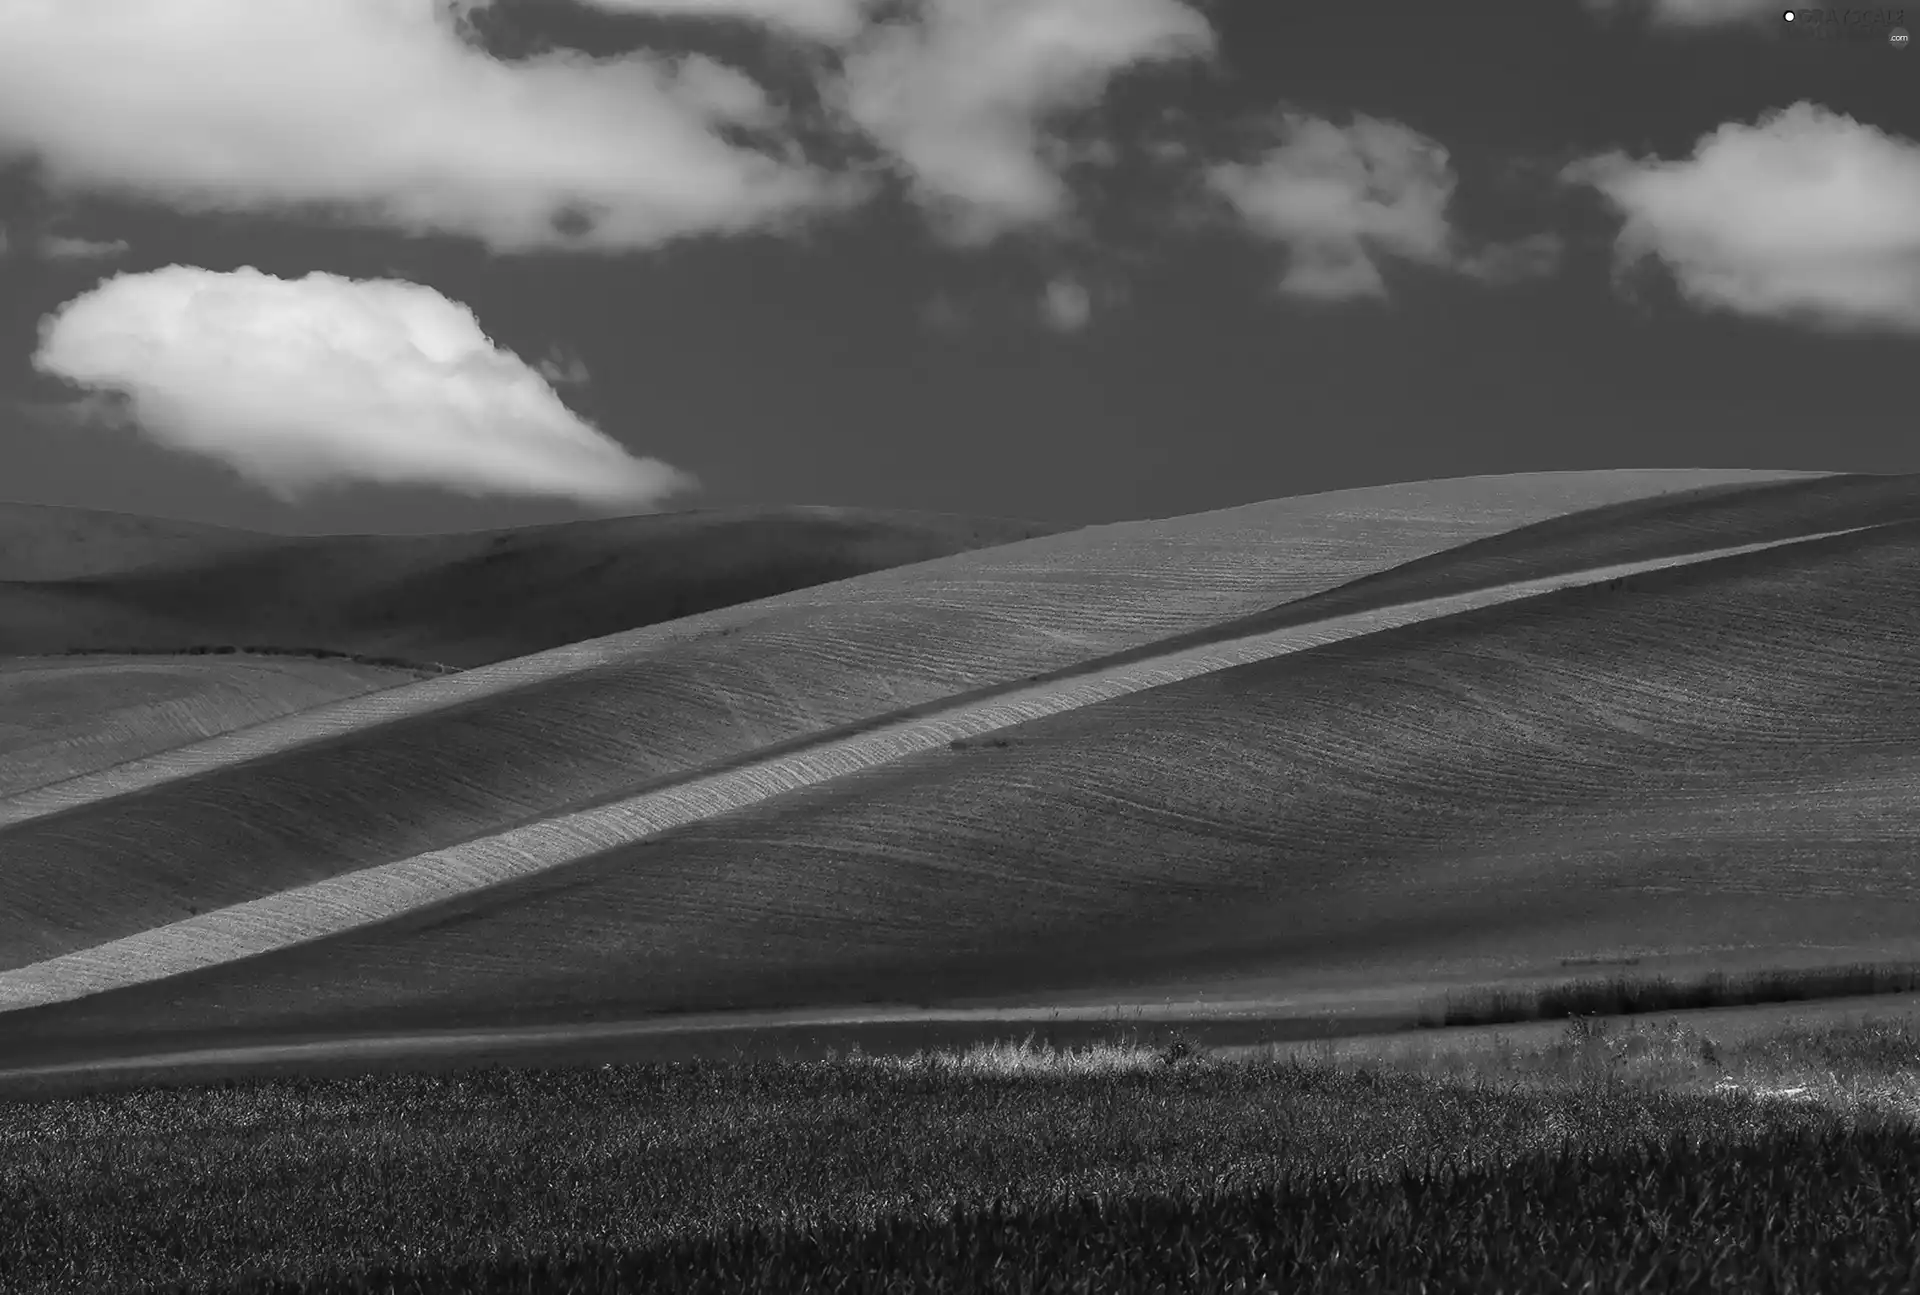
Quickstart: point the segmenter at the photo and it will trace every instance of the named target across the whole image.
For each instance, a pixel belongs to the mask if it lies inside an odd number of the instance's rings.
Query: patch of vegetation
[[[1526,1068],[1508,1056],[1465,1081],[1387,1067],[1219,1060],[1178,1039],[1159,1049],[1120,1043],[1061,1054],[1026,1042],[947,1055],[376,1076],[148,1088],[109,1095],[0,1104],[0,1287],[9,1291],[184,1290],[337,1291],[1234,1289],[1279,1291],[1657,1289],[1781,1291],[1910,1289],[1920,1235],[1920,1139],[1900,1120],[1735,1092],[1649,1090],[1589,1065],[1556,1083],[1514,1082]],[[1920,1055],[1911,1033],[1874,1044],[1872,1060],[1910,1066]],[[1604,1032],[1578,1022],[1555,1047],[1587,1060]]]
[[[55,655],[242,655],[296,657],[312,659],[345,660],[356,664],[405,669],[427,673],[444,674],[459,673],[461,668],[433,662],[422,662],[393,657],[364,655],[339,650],[258,645],[197,644],[177,647],[108,647],[66,648]]]
[[[1683,983],[1666,977],[1619,976],[1585,979],[1533,991],[1488,989],[1448,995],[1443,1005],[1425,1008],[1418,1024],[1429,1028],[1486,1025],[1590,1016],[1616,1016],[1912,992],[1920,989],[1920,964],[1861,964],[1840,967],[1765,971],[1733,976],[1713,972]]]
[[[953,1208],[943,1221],[898,1215],[864,1228],[822,1224],[745,1228],[631,1252],[591,1244],[562,1255],[382,1270],[297,1283],[260,1281],[239,1289],[262,1292],[738,1291],[743,1290],[1118,1291],[1253,1290],[1277,1292],[1560,1290],[1884,1291],[1911,1290],[1920,1231],[1920,1172],[1911,1161],[1916,1139],[1833,1129],[1734,1147],[1680,1135],[1620,1152],[1583,1147],[1506,1164],[1450,1155],[1386,1179],[1291,1167],[1271,1183],[1182,1194],[1130,1195],[1036,1207]]]

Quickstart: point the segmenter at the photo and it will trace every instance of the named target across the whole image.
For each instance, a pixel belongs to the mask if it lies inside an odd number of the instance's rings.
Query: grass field
[[[0,778],[0,1290],[551,1290],[578,1289],[1912,1290],[1919,1284],[1920,896],[1912,875],[1920,733],[1920,477],[1702,472],[1565,473],[1408,483],[1081,530],[835,509],[673,514],[470,536],[285,540],[145,520],[1,509]],[[1111,1041],[1123,1011],[1152,1038]]]
[[[1671,1019],[1619,1031],[1578,1022],[1538,1048],[1459,1052],[1447,1065],[1207,1056],[1173,1041],[1116,1041],[1067,1053],[1010,1040],[951,1053],[738,1064],[524,1069],[155,1088],[86,1097],[0,1101],[0,1280],[17,1292],[122,1290],[463,1291],[838,1289],[1047,1290],[1381,1290],[1537,1290],[1894,1291],[1912,1288],[1920,1141],[1911,1122],[1920,1039],[1909,1026],[1791,1027],[1724,1047]]]

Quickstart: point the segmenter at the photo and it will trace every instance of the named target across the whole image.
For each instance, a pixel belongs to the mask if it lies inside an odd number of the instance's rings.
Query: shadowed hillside
[[[1914,945],[1920,905],[1911,875],[1920,674],[1920,524],[1906,523],[1646,574],[1624,588],[1584,587],[1429,621],[1172,684],[1001,731],[1005,743],[926,753],[343,935],[160,982],[0,1018],[7,1039],[73,1031],[359,1026],[576,1018],[582,1009],[649,1011],[815,1002],[986,1000],[1129,986],[1250,981],[1301,991],[1329,981],[1429,991],[1436,976],[1556,970],[1560,956],[1620,942],[1713,952],[1723,966],[1814,946]]]
[[[1582,486],[1605,502],[1623,479],[1644,493],[1646,478],[1620,474],[1552,474],[1543,483],[1511,478],[1343,492],[1213,514],[1061,535],[832,585],[725,612],[729,625],[642,631],[635,649],[598,664],[382,723],[379,708],[419,692],[467,686],[475,675],[425,682],[329,709],[358,709],[368,721],[341,734],[0,828],[7,869],[0,883],[0,968],[15,967],[341,873],[423,853],[834,729],[1048,671],[1083,667],[1105,648],[1137,646],[1168,626],[1205,625],[1205,607],[1244,608],[1267,576],[1265,603],[1317,592],[1400,558],[1430,555],[1437,541],[1484,538],[1502,529],[1489,504],[1505,495],[1513,514],[1559,507]],[[1739,519],[1738,539],[1768,530],[1768,509],[1729,512],[1726,492],[1673,495],[1648,525],[1667,526],[1673,513],[1702,508]],[[1788,535],[1830,519],[1766,484],[1762,497],[1784,512]],[[1852,516],[1869,502],[1841,494],[1826,505]],[[1616,545],[1644,548],[1638,528],[1615,526]],[[1378,602],[1394,602],[1424,588],[1383,585]],[[1428,572],[1429,592],[1473,585]],[[1881,478],[1852,478],[1857,493],[1885,492]],[[1184,625],[1169,588],[1178,582],[1187,602]],[[1552,551],[1544,569],[1561,570],[1567,555]],[[1712,532],[1689,531],[1688,544],[1708,543]],[[77,874],[93,878],[92,893],[71,883]]]
[[[79,648],[152,651],[209,643],[304,647],[469,667],[865,573],[1053,532],[1047,525],[996,519],[828,508],[791,508],[665,513],[454,535],[302,538],[177,534],[152,522],[154,563],[99,573],[108,562],[131,564],[140,551],[140,519],[43,508],[52,536],[34,539],[35,516],[0,514],[0,573],[0,654],[51,654]]]
[[[276,542],[274,537],[210,525],[77,508],[0,502],[0,582],[70,580],[120,574],[149,567],[206,562]]]

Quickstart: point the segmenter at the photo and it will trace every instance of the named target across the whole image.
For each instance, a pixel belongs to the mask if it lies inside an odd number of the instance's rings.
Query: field
[[[832,510],[668,515],[478,536],[283,541],[174,527],[1,516],[0,697],[0,1142],[0,1205],[31,1221],[0,1253],[22,1282],[239,1281],[247,1262],[313,1289],[570,1289],[658,1289],[724,1270],[822,1290],[859,1271],[1013,1290],[1007,1268],[1157,1276],[1164,1288],[1493,1290],[1709,1279],[1724,1290],[1907,1289],[1913,1241],[1912,1026],[1832,1016],[1920,990],[1919,755],[1920,477],[1699,472],[1562,473],[1410,483],[1076,530]],[[1156,1050],[1048,1051],[1110,1037],[1116,1012],[1163,1033]],[[1042,1032],[1041,1051],[977,1050],[1010,1029]],[[62,1251],[60,1217],[88,1219],[92,1240]],[[1820,1103],[1767,1100],[1797,1082]]]
[[[1064,1052],[1015,1041],[946,1053],[739,1064],[474,1070],[147,1089],[0,1104],[0,1278],[9,1290],[598,1291],[786,1289],[1077,1290],[1537,1290],[1894,1291],[1912,1288],[1920,1141],[1907,1118],[1920,1039],[1907,1024],[1870,1022],[1841,1032],[1792,1024],[1726,1047],[1671,1019],[1624,1031],[1574,1027],[1537,1047],[1459,1051],[1449,1076],[1339,1059],[1228,1059],[1122,1042]]]
[[[430,677],[434,671],[350,660],[283,656],[190,655],[142,656],[90,654],[52,657],[0,657],[0,796],[8,796],[339,700]]]

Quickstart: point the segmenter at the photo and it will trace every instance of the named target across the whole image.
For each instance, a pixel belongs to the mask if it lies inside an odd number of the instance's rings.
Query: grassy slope
[[[575,1016],[583,1006],[651,1010],[870,999],[925,1002],[1250,974],[1310,986],[1333,974],[1425,988],[1447,972],[1520,969],[1628,935],[1641,945],[1714,944],[1758,959],[1808,943],[1912,943],[1920,901],[1911,879],[1911,842],[1920,824],[1912,772],[1920,723],[1920,606],[1906,596],[1920,548],[1918,523],[1641,576],[1629,590],[1577,590],[1421,624],[1159,688],[1008,730],[1008,747],[934,752],[342,936],[5,1020],[8,1032],[439,1022]]]
[[[329,702],[411,682],[423,677],[422,671],[352,662],[281,657],[67,657],[0,658],[0,797]]]
[[[0,582],[66,580],[115,575],[158,565],[204,562],[259,547],[271,537],[210,525],[76,508],[0,502]]]
[[[1648,486],[1635,474],[1557,474],[1542,480],[1441,483],[1321,496],[1158,523],[1070,534],[829,586],[727,613],[726,632],[641,631],[632,655],[479,698],[0,829],[8,869],[0,881],[0,967],[14,967],[366,865],[402,858],[789,739],[984,684],[1007,682],[1207,620],[1208,610],[1245,610],[1376,570],[1384,559],[1424,557],[1449,539],[1484,537],[1512,519]],[[464,682],[449,678],[346,704],[368,714],[406,695]],[[1724,494],[1674,499],[1669,508],[1724,510]],[[1615,543],[1634,547],[1635,528],[1614,526]]]
[[[170,1278],[217,1290],[245,1274],[341,1273],[326,1288],[427,1290],[681,1290],[660,1275],[585,1273],[493,1284],[436,1266],[727,1234],[810,1218],[886,1227],[891,1242],[812,1288],[862,1289],[957,1206],[964,1222],[943,1264],[947,1285],[901,1279],[893,1289],[1006,1290],[1012,1283],[959,1267],[985,1235],[1007,1239],[1027,1211],[1094,1196],[1111,1218],[1161,1194],[1187,1200],[1319,1170],[1318,1196],[1254,1217],[1210,1217],[1180,1236],[1106,1254],[1103,1275],[1072,1255],[1073,1219],[1055,1215],[1045,1246],[1000,1249],[1001,1268],[1080,1289],[1236,1289],[1218,1261],[1238,1243],[1267,1247],[1248,1287],[1285,1290],[1909,1290],[1915,1140],[1898,1126],[1877,1132],[1879,1102],[1809,1103],[1703,1093],[1721,1076],[1698,1036],[1637,1033],[1643,1049],[1618,1077],[1685,1090],[1645,1095],[1602,1082],[1620,1050],[1572,1038],[1513,1057],[1474,1059],[1485,1088],[1381,1069],[1163,1061],[1143,1049],[1112,1047],[1067,1055],[1007,1045],[957,1055],[754,1066],[536,1068],[183,1086],[0,1104],[0,1226],[14,1292],[135,1290]],[[1728,1049],[1724,1068],[1760,1094],[1800,1068],[1838,1069],[1845,1081],[1911,1068],[1915,1038],[1859,1033],[1839,1047],[1789,1036],[1791,1067],[1750,1049]],[[789,1269],[721,1272],[712,1252],[683,1257],[682,1276],[713,1290],[802,1289]],[[1851,1124],[1867,1157],[1839,1165],[1794,1135]],[[1589,1148],[1625,1151],[1654,1145],[1625,1175],[1578,1158]],[[1482,1194],[1466,1198],[1445,1166],[1473,1156]],[[1702,1158],[1703,1147],[1738,1157],[1770,1144],[1771,1166]],[[1861,1260],[1875,1254],[1897,1265],[1883,1282],[1862,1281]],[[416,1279],[380,1280],[366,1270],[385,1261],[410,1269]],[[1732,1255],[1744,1268],[1715,1287],[1706,1276]],[[1561,1280],[1522,1280],[1523,1270],[1546,1262]],[[1551,1179],[1537,1174],[1538,1157],[1559,1158]]]
[[[1049,526],[994,519],[859,510],[789,508],[668,513],[453,535],[301,538],[247,537],[249,542],[208,552],[162,544],[170,561],[138,569],[67,578],[15,574],[0,586],[0,652],[31,655],[88,647],[162,649],[209,643],[308,647],[469,667],[867,572],[1048,533]],[[42,569],[70,568],[78,540],[49,554]],[[92,514],[108,533],[134,519]]]
[[[0,651],[15,653],[120,647],[149,651],[211,644],[347,650],[401,646],[428,660],[473,664],[857,574],[1047,532],[1029,523],[937,515],[798,509],[667,514],[458,535],[290,539],[84,510],[0,504]],[[0,767],[0,796],[103,769],[190,743],[422,675],[341,663],[269,664],[220,657],[115,665],[96,658],[74,664],[89,680],[85,701],[69,701],[57,727],[44,715],[47,684],[0,686],[0,744],[10,729],[20,736]]]

